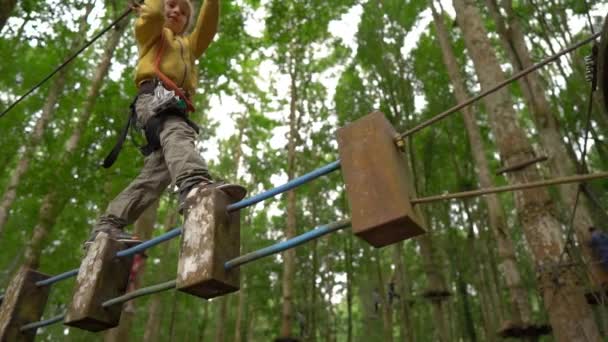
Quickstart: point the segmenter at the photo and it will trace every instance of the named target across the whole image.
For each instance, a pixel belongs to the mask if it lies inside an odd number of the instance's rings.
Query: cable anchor
[[[585,77],[586,81],[591,83],[592,89],[594,92],[597,88],[597,69],[598,49],[597,44],[594,44],[592,48],[592,53],[584,57],[585,67]]]

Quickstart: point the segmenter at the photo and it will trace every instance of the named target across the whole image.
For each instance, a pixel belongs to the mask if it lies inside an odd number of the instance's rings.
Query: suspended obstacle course
[[[183,226],[131,248],[112,239],[106,234],[99,234],[89,249],[79,268],[53,276],[22,268],[13,279],[4,295],[0,297],[0,341],[33,341],[38,328],[62,322],[66,325],[90,331],[102,331],[119,325],[123,303],[142,296],[174,289],[207,299],[225,295],[239,290],[240,279],[239,268],[245,264],[295,247],[323,236],[351,226],[354,234],[375,247],[383,247],[425,233],[416,205],[447,200],[568,183],[573,183],[608,177],[607,172],[558,178],[550,180],[420,198],[416,198],[407,163],[402,152],[406,137],[431,125],[599,37],[598,33],[528,68],[474,97],[401,134],[397,133],[382,113],[374,112],[338,130],[338,145],[341,159],[280,186],[235,203],[224,193],[215,189],[202,191],[187,199]],[[240,210],[295,188],[341,168],[351,212],[351,219],[345,219],[320,226],[309,232],[244,255],[240,255]],[[176,279],[126,293],[129,273],[134,255],[181,235],[181,244]],[[73,297],[66,313],[45,320],[41,320],[50,292],[50,285],[71,278],[77,276]],[[608,94],[607,46],[606,25],[600,46],[597,75],[599,89],[602,94]],[[531,326],[517,332],[509,331],[520,327],[511,326],[505,329],[505,336],[548,333],[545,326]],[[433,297],[446,296],[450,293],[428,294]]]
[[[91,331],[102,331],[118,325],[122,310],[122,304],[137,297],[175,288],[180,291],[207,299],[224,295],[239,290],[239,267],[260,258],[281,252],[352,225],[354,234],[376,247],[382,247],[424,233],[410,200],[412,193],[405,160],[394,142],[396,132],[382,113],[374,112],[339,130],[339,151],[342,159],[271,190],[235,203],[222,191],[214,189],[202,191],[187,199],[185,205],[185,221],[182,227],[131,248],[110,238],[107,234],[100,233],[89,249],[79,268],[53,277],[31,270],[22,269],[9,286],[0,312],[0,341],[30,341],[34,339],[36,329],[63,321],[65,325]],[[346,219],[318,227],[312,231],[266,248],[240,256],[240,209],[293,189],[314,179],[341,168],[343,172],[347,193],[352,210],[352,220]],[[126,293],[129,272],[134,254],[181,235],[181,247],[175,280]],[[77,275],[74,293],[66,314],[40,321],[50,290],[49,285]]]

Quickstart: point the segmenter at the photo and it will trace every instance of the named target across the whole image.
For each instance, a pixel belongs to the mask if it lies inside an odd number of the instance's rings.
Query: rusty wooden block
[[[116,253],[126,248],[124,244],[112,239],[105,233],[100,233],[89,249],[86,256],[80,266],[73,297],[67,312],[64,324],[70,326],[91,331],[101,331],[117,326],[119,323],[122,310],[122,304],[117,304],[106,308],[102,308],[102,303],[108,300],[124,294],[127,288],[129,273],[132,262],[132,257],[116,258]]]
[[[414,194],[407,165],[404,157],[395,144],[394,139],[397,133],[382,113],[373,112],[338,130],[338,141],[342,172],[352,216],[352,229],[354,234],[376,247],[381,247],[425,233],[416,212],[411,205],[410,196]]]
[[[34,341],[36,333],[35,329],[24,332],[20,331],[21,326],[30,323],[40,321],[42,315],[49,296],[50,288],[49,286],[36,287],[35,283],[49,278],[51,276],[25,268],[21,268],[17,273],[11,282],[7,290],[2,304],[0,307],[0,341],[4,342],[27,341]]]
[[[224,263],[240,255],[240,215],[239,210],[228,214],[226,207],[233,201],[223,192],[216,189],[206,189],[193,194],[186,199],[186,219],[183,227],[176,285],[176,289],[207,299],[238,291],[240,283],[240,273],[238,268],[227,271],[224,268]]]

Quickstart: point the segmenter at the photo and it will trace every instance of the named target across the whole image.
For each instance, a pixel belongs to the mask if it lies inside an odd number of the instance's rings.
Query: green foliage
[[[383,111],[398,131],[404,131],[456,105],[434,25],[423,26],[429,16],[428,1],[375,0],[363,1],[342,0],[236,1],[223,0],[220,32],[198,64],[199,82],[194,119],[202,125],[199,148],[215,177],[244,184],[253,195],[286,181],[291,95],[295,94],[296,140],[296,177],[338,160],[335,130],[375,110]],[[40,270],[52,275],[77,267],[82,257],[81,245],[94,221],[108,203],[138,174],[144,160],[135,145],[144,143],[142,135],[133,131],[113,169],[99,167],[127,119],[128,108],[136,91],[133,78],[137,54],[131,28],[114,51],[112,75],[106,78],[76,152],[66,157],[64,145],[77,125],[104,43],[96,43],[72,63],[53,118],[18,189],[18,195],[0,243],[0,286],[5,289],[39,220],[40,202],[51,191],[56,192],[56,221],[44,245]],[[346,230],[297,248],[294,284],[294,312],[304,318],[292,320],[296,336],[303,321],[306,341],[327,340],[348,341],[348,326],[352,327],[351,341],[385,341],[383,315],[375,311],[374,290],[385,296],[388,282],[396,277],[397,258],[392,247],[375,250]],[[423,206],[438,262],[433,270],[442,274],[452,295],[446,307],[452,340],[466,340],[470,335],[467,319],[474,321],[473,331],[480,341],[495,338],[485,325],[510,299],[497,269],[497,245],[489,229],[487,209],[481,199],[452,201]],[[21,1],[0,36],[0,109],[5,108],[66,58],[67,49],[78,37],[76,32],[84,1]],[[417,197],[479,188],[466,129],[458,113],[409,138],[405,155],[414,168]],[[241,320],[243,341],[267,341],[277,336],[281,324],[283,256],[273,256],[244,266],[241,271],[245,300]],[[589,46],[542,70],[553,109],[572,154],[580,157],[586,125],[584,116],[588,95],[582,60]],[[535,60],[588,34],[588,27],[577,33],[567,30],[563,13],[582,21],[586,10],[582,1],[559,0],[555,1],[513,1],[515,13],[525,27]],[[394,337],[402,333],[401,305],[407,302],[415,341],[436,341],[437,328],[432,304],[423,295],[431,285],[428,266],[416,241],[399,244],[406,289],[390,310]],[[161,305],[158,341],[212,341],[218,328],[219,300],[205,301],[181,293],[169,292],[158,295]],[[337,172],[296,189],[298,235],[350,215],[342,176]],[[51,86],[48,82],[0,120],[0,185],[4,190],[35,124]],[[288,196],[279,196],[242,211],[241,253],[255,251],[284,239]],[[546,317],[536,291],[535,267],[521,229],[511,193],[499,196],[517,252],[518,265],[538,322]],[[143,286],[173,279],[179,251],[178,240],[151,249],[142,281]],[[594,108],[587,166],[592,173],[608,167],[608,122],[599,108]],[[471,95],[479,90],[458,26],[450,26],[453,47]],[[474,106],[492,172],[501,166],[484,106],[480,104]],[[39,340],[100,340],[102,336],[57,325],[39,331]],[[72,279],[54,286],[44,318],[64,312],[75,285]],[[131,340],[143,340],[153,297],[136,299]],[[538,146],[538,134],[530,112],[523,103],[521,87],[515,85],[509,89],[531,140]],[[332,22],[361,10],[360,24],[350,23],[355,46],[347,46],[331,28]],[[125,7],[126,1],[105,1],[86,37],[110,22]],[[229,295],[225,324],[226,340],[234,340],[239,295]],[[171,188],[161,200],[154,236],[164,233],[163,223],[176,205]],[[600,215],[607,202],[607,182],[594,182],[590,187],[597,196]],[[497,286],[498,309],[489,310],[489,281]],[[502,63],[508,63],[497,36],[492,35]],[[493,175],[496,185],[507,184],[505,176]],[[261,37],[250,34],[251,25],[260,28]],[[485,14],[486,26],[494,30],[494,22]],[[601,1],[587,1],[594,9],[603,5]],[[235,128],[230,132],[221,131],[226,126]]]

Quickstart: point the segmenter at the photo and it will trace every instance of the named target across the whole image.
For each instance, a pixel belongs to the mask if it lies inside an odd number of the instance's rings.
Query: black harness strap
[[[103,168],[109,168],[113,165],[117,158],[121,150],[131,125],[134,124],[135,118],[135,107],[133,102],[130,106],[131,113],[130,114],[127,122],[122,131],[119,135],[117,141],[115,145],[111,151],[106,157],[103,162]]]
[[[146,156],[161,148],[160,135],[165,121],[171,116],[177,116],[181,118],[191,127],[195,130],[197,134],[200,132],[198,125],[188,118],[186,111],[180,108],[170,108],[149,118],[144,128],[144,132],[147,143],[145,146],[140,147],[141,153]],[[128,121],[120,134],[114,147],[107,157],[104,159],[103,168],[110,168],[116,160],[121,150],[129,130],[130,126],[135,124],[136,118],[136,107],[137,98],[142,94],[153,94],[158,80],[142,82],[137,96],[130,106],[130,113]]]

